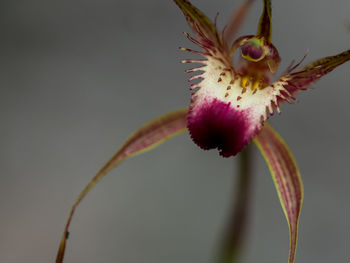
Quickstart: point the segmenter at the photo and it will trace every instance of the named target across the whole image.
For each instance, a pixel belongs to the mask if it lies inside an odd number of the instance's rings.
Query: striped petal
[[[325,75],[329,73],[342,64],[350,60],[350,49],[334,56],[331,56],[320,59],[300,69],[296,69],[300,63],[292,68],[285,74],[281,77],[280,82],[289,92],[293,95],[299,91],[307,89],[308,86],[316,81]]]
[[[282,207],[288,223],[290,236],[289,263],[294,263],[297,244],[299,218],[301,210],[303,198],[303,187],[301,177],[292,153],[289,150],[286,144],[276,131],[273,130],[271,126],[265,124],[265,126],[254,140],[263,155],[268,166],[274,182],[279,198]]]
[[[200,43],[204,48],[213,49],[221,47],[223,42],[221,36],[216,29],[216,25],[211,22],[210,19],[205,16],[200,10],[195,7],[187,0],[174,0],[174,1],[182,11],[186,18],[188,23],[191,27]]]
[[[90,191],[110,170],[118,165],[124,160],[135,155],[145,152],[157,146],[168,139],[186,130],[186,121],[187,109],[177,111],[173,112],[154,120],[143,126],[130,136],[124,144],[118,151],[99,171],[82,191],[73,205],[70,212],[64,231],[56,259],[56,263],[62,263],[63,261],[67,239],[69,234],[68,230],[74,213],[76,208],[83,199]]]

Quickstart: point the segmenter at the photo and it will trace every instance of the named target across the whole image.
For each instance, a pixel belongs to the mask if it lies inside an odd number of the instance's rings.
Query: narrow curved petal
[[[299,218],[301,210],[303,198],[303,187],[301,177],[292,153],[289,150],[286,144],[273,128],[266,123],[265,126],[254,140],[263,155],[271,173],[279,198],[282,207],[286,217],[289,226],[290,238],[289,263],[294,263],[297,244]]]
[[[331,56],[320,59],[300,69],[295,69],[295,67],[281,77],[280,81],[289,92],[293,95],[301,90],[305,90],[308,86],[316,81],[325,75],[329,73],[342,64],[350,60],[350,49],[334,56]]]
[[[61,241],[56,260],[56,263],[60,263],[63,262],[64,254],[67,240],[69,232],[68,233],[69,226],[76,208],[78,205],[87,194],[110,170],[118,165],[125,159],[152,149],[168,139],[186,130],[186,122],[187,108],[181,110],[175,111],[154,120],[143,126],[130,136],[124,144],[112,158],[104,165],[83,190],[78,197],[71,209],[64,231]]]
[[[245,18],[249,11],[252,4],[253,4],[254,0],[244,0],[243,2],[233,14],[224,28],[222,33],[223,37],[223,41],[229,46],[230,46],[243,22],[244,22]]]
[[[174,0],[174,1],[182,11],[186,18],[188,23],[191,27],[199,41],[205,48],[213,49],[218,47],[222,45],[222,41],[221,36],[217,33],[216,25],[211,22],[209,18],[208,18],[198,9],[194,6],[187,0]]]

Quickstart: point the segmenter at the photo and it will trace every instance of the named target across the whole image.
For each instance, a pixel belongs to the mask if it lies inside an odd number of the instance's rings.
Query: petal
[[[262,15],[261,15],[258,27],[257,35],[259,36],[263,36],[268,42],[271,42],[272,40],[272,32],[271,13],[271,4],[270,0],[264,0],[264,6]]]
[[[330,56],[316,61],[300,69],[294,71],[296,67],[294,67],[287,73],[282,76],[280,80],[288,91],[293,95],[301,90],[305,90],[308,86],[316,81],[333,70],[340,65],[350,60],[350,50],[341,53],[334,56]]]
[[[187,0],[173,0],[183,12],[186,18],[188,23],[191,27],[203,48],[213,49],[217,48],[222,47],[222,41],[221,36],[217,33],[216,25],[211,22],[210,19],[205,16],[200,10],[195,7]]]
[[[301,210],[303,198],[303,187],[299,171],[293,156],[283,139],[268,124],[264,127],[254,140],[263,155],[271,173],[279,198],[282,207],[286,217],[289,226],[290,238],[289,263],[293,263],[295,256],[297,244],[299,218]]]
[[[232,15],[227,24],[224,28],[222,33],[224,42],[230,47],[231,43],[236,35],[237,32],[243,23],[246,16],[254,0],[245,0]]]
[[[64,254],[66,245],[66,241],[68,237],[68,229],[74,213],[77,206],[92,188],[113,168],[119,164],[125,159],[152,149],[168,139],[186,130],[186,121],[187,109],[182,109],[168,114],[154,120],[143,126],[134,133],[129,138],[113,157],[105,164],[82,191],[72,207],[67,221],[61,241],[56,260],[56,263],[60,263],[63,262]]]
[[[258,88],[259,83],[250,80],[235,73],[234,69],[226,64],[224,60],[219,57],[208,56],[206,61],[199,61],[204,65],[199,68],[192,69],[191,72],[203,71],[193,76],[189,80],[202,79],[202,81],[191,86],[191,89],[196,89],[192,96],[191,104],[188,116],[188,128],[191,136],[194,142],[203,149],[213,149],[217,148],[222,156],[227,157],[235,155],[245,147],[262,127],[262,123],[268,118],[268,113],[273,114],[275,106],[278,111],[278,98],[285,98],[285,94],[289,94],[282,85],[274,85],[263,88]],[[194,62],[190,60],[185,62]]]

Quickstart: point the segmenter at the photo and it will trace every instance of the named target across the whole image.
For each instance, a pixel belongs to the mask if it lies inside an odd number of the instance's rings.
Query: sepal
[[[271,1],[269,0],[264,0],[264,3],[263,12],[260,18],[259,24],[257,32],[257,36],[261,36],[265,38],[270,44],[272,40],[272,30],[271,11]]]
[[[191,27],[195,34],[198,40],[203,47],[203,48],[211,50],[216,49],[219,47],[223,47],[223,43],[221,35],[218,32],[215,24],[211,22],[211,20],[206,16],[198,9],[194,6],[187,0],[174,0],[174,1],[182,11],[184,14],[188,23]]]
[[[265,126],[254,140],[262,154],[268,166],[273,179],[280,202],[288,223],[290,240],[289,255],[288,263],[294,263],[297,244],[299,219],[301,211],[303,199],[303,186],[299,171],[293,156],[285,142],[273,128],[266,123]]]
[[[56,263],[62,263],[64,257],[66,245],[69,234],[68,230],[75,211],[77,207],[84,198],[109,171],[128,158],[152,149],[168,139],[186,130],[186,119],[188,108],[176,111],[175,111],[154,120],[146,124],[140,128],[128,138],[122,147],[117,152],[98,172],[89,182],[80,194],[74,203],[70,211],[62,237],[56,259]]]
[[[287,73],[282,76],[280,80],[285,83],[285,88],[292,94],[294,94],[301,90],[307,89],[309,85],[315,82],[325,75],[329,73],[342,64],[350,60],[350,49],[334,56],[331,56],[323,58],[311,63],[304,67],[296,70],[296,67],[291,68]]]

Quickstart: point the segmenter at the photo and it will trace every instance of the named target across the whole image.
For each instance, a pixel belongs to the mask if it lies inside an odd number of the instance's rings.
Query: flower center
[[[252,90],[263,89],[271,83],[272,75],[277,71],[280,64],[280,58],[277,49],[273,45],[273,44],[267,41],[264,36],[256,36],[253,35],[249,36],[244,36],[237,39],[232,45],[230,55],[232,56],[239,47],[241,58],[239,62],[238,68],[238,72],[241,76],[241,87],[244,88],[251,86]]]

